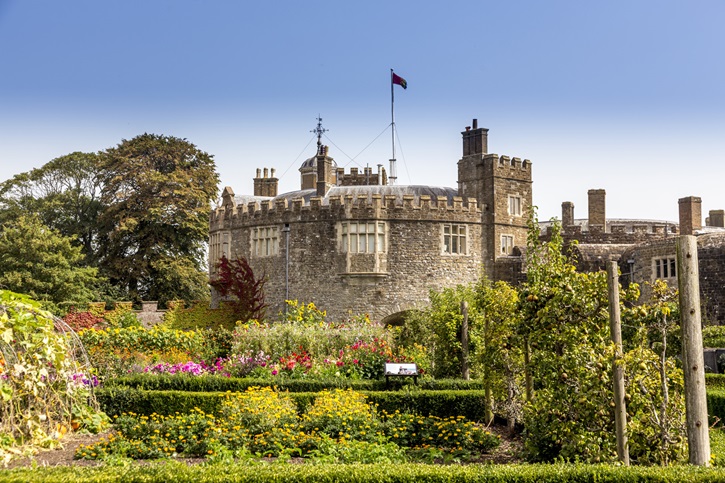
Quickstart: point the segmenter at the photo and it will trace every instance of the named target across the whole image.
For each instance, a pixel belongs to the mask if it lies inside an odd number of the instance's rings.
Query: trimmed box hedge
[[[385,380],[354,380],[342,378],[324,379],[299,379],[271,381],[247,378],[236,378],[214,375],[195,376],[187,375],[143,374],[136,374],[107,380],[104,384],[105,387],[127,386],[133,388],[151,390],[169,390],[203,392],[217,392],[236,391],[241,392],[252,386],[265,387],[276,387],[283,391],[296,392],[316,392],[326,389],[351,389],[359,391],[382,391],[388,389],[400,389],[407,386],[415,386],[411,378],[391,379],[387,389]],[[484,382],[479,380],[468,381],[457,379],[434,380],[430,379],[419,379],[417,388],[431,390],[484,390]]]
[[[14,482],[41,481],[50,483],[71,481],[75,483],[120,481],[149,483],[173,481],[183,483],[229,482],[248,483],[305,483],[328,482],[377,483],[454,483],[485,482],[508,483],[561,482],[634,483],[655,482],[678,483],[712,483],[725,482],[725,469],[688,466],[660,467],[627,467],[604,465],[577,465],[563,464],[541,465],[434,465],[420,464],[398,465],[389,464],[361,465],[261,464],[251,466],[241,463],[231,464],[226,462],[214,465],[187,465],[181,462],[169,461],[156,464],[144,465],[92,467],[59,467],[7,470],[0,473],[0,482]]]
[[[121,387],[113,387],[96,390],[96,396],[103,411],[112,416],[130,412],[143,415],[155,413],[165,415],[190,413],[196,407],[207,413],[217,414],[226,392],[151,391]],[[397,410],[425,415],[433,415],[441,417],[452,416],[464,416],[470,420],[479,421],[484,419],[484,391],[474,390],[463,390],[437,391],[425,390],[403,391],[359,391],[367,396],[369,402],[378,406],[378,410],[393,413]],[[314,400],[320,392],[289,392],[290,397],[295,401],[299,411],[303,412]]]

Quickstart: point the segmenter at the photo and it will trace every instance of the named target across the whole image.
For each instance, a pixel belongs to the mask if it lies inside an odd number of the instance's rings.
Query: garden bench
[[[413,363],[385,363],[385,367],[386,389],[388,386],[390,377],[413,377],[414,382],[417,386],[417,380],[419,373],[417,364]]]

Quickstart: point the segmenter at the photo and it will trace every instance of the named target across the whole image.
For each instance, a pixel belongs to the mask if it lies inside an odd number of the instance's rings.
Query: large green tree
[[[0,235],[0,287],[28,295],[37,300],[43,301],[51,310],[57,310],[59,305],[65,303],[82,303],[94,300],[97,296],[95,289],[99,281],[96,268],[82,266],[83,257],[80,247],[73,245],[71,239],[44,225],[37,216],[23,215],[4,225]]]
[[[99,158],[97,154],[91,153],[75,152],[56,158],[41,167],[18,175],[0,184],[0,221],[4,224],[10,222],[27,213],[36,214],[45,225],[72,239],[74,244],[82,247],[86,264],[93,265],[96,259],[98,227],[97,220],[103,208],[100,202],[101,184],[99,173]]]
[[[132,299],[158,300],[162,303],[172,298],[196,299],[207,293],[205,262],[210,208],[217,195],[218,176],[212,156],[200,150],[187,140],[164,135],[144,134],[129,140],[123,140],[117,147],[106,150],[102,155],[101,169],[103,186],[101,200],[106,207],[100,219],[103,242],[101,266],[103,274],[109,277],[112,283],[126,290]],[[173,276],[174,267],[183,268],[184,277]],[[167,291],[170,286],[174,287],[174,294]]]

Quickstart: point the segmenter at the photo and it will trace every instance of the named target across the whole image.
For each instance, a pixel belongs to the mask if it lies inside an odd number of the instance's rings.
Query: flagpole
[[[392,148],[392,157],[390,160],[390,172],[389,176],[390,184],[393,185],[395,184],[397,179],[395,162],[396,164],[395,153],[395,131],[394,108],[394,73],[392,68],[390,69],[391,75],[390,74],[391,96],[391,126]]]

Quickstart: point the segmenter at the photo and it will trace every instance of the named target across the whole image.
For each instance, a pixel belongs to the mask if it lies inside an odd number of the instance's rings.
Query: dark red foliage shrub
[[[72,310],[62,318],[73,330],[78,331],[85,329],[93,328],[104,322],[103,318],[95,315],[87,311],[79,312]]]
[[[231,296],[232,298],[228,303],[239,319],[245,322],[252,319],[263,320],[267,306],[264,301],[263,287],[265,282],[265,277],[256,278],[246,258],[240,257],[230,260],[224,255],[217,264],[217,278],[210,281],[210,285],[224,297]]]

